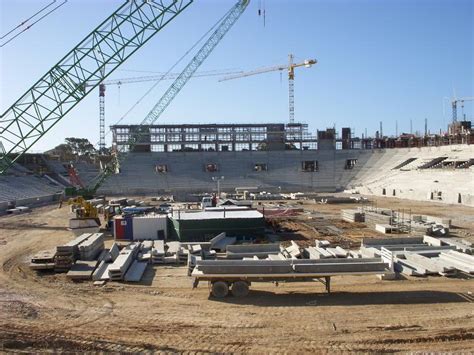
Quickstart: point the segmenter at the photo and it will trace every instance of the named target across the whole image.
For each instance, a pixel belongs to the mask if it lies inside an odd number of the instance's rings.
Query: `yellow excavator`
[[[98,209],[90,202],[86,200],[81,196],[68,199],[68,203],[71,207],[71,212],[75,213],[75,218],[71,218],[69,221],[69,228],[73,231],[78,233],[85,232],[93,232],[99,229],[101,223],[99,217]]]

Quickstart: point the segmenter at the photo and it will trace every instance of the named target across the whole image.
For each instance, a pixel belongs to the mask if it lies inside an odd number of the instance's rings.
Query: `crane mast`
[[[0,117],[0,135],[5,152],[0,152],[0,174],[5,172],[13,165],[15,161],[25,153],[102,81],[164,27],[193,2],[193,0],[163,0],[149,1],[127,0],[114,12],[48,71],[9,108]],[[8,157],[13,153],[17,154],[12,159]],[[85,83],[94,83],[86,87]]]
[[[452,103],[452,116],[453,122],[456,122],[457,120],[457,107],[458,103],[460,103],[463,109],[464,106],[464,102],[467,101],[474,101],[474,97],[463,97],[461,98],[454,98],[451,103]]]
[[[304,67],[308,68],[317,63],[317,60],[313,59],[307,59],[300,63],[293,63],[294,57],[292,54],[289,54],[289,61],[287,65],[281,65],[257,69],[239,74],[227,76],[222,78],[218,81],[223,81],[255,75],[275,71],[280,71],[287,70],[288,76],[289,100],[289,123],[294,123],[295,109],[294,92],[294,88],[295,68],[304,66]]]
[[[106,146],[105,139],[105,99],[106,87],[109,85],[118,85],[119,89],[122,84],[140,83],[143,82],[167,80],[175,79],[178,75],[177,73],[167,73],[169,74],[151,75],[147,76],[131,77],[120,79],[105,80],[99,84],[99,153],[104,154]],[[202,77],[207,77],[225,75],[240,73],[242,71],[215,71],[213,72],[202,72],[193,74],[193,78]],[[86,86],[94,86],[94,83],[86,83]]]
[[[131,134],[126,144],[121,148],[127,147],[129,152],[131,152],[144,133],[144,129],[153,124],[160,116],[185,85],[230,29],[237,21],[248,6],[250,0],[239,0],[230,10],[226,16],[204,44],[170,86],[146,117],[142,121],[138,130]],[[126,151],[116,151],[113,159],[107,164],[103,170],[87,187],[85,191],[79,192],[85,195],[90,195],[96,192],[105,180],[112,174],[119,171],[120,163],[122,163],[126,157]]]

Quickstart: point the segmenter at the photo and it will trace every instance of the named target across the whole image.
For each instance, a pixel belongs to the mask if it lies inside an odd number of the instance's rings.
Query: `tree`
[[[74,155],[79,156],[91,156],[96,154],[97,152],[93,145],[91,144],[87,138],[80,138],[70,137],[65,139],[66,144],[70,147]]]

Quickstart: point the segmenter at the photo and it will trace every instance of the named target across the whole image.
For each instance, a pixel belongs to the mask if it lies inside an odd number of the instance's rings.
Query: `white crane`
[[[302,67],[308,68],[317,63],[317,59],[307,59],[300,63],[293,63],[294,58],[292,54],[289,54],[289,63],[282,65],[261,68],[239,74],[227,76],[218,81],[223,81],[255,75],[275,71],[280,71],[287,70],[288,74],[289,94],[289,122],[294,124],[294,80],[295,76],[294,72],[295,68]]]

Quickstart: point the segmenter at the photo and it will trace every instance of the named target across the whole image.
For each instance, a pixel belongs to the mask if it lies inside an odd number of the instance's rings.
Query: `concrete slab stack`
[[[29,265],[31,269],[36,270],[51,270],[55,268],[55,260],[56,252],[53,248],[52,250],[47,250],[41,251],[34,255],[31,259],[30,265]]]
[[[90,280],[95,269],[97,265],[97,261],[93,260],[94,261],[79,260],[71,267],[66,276],[72,280],[77,281]]]

